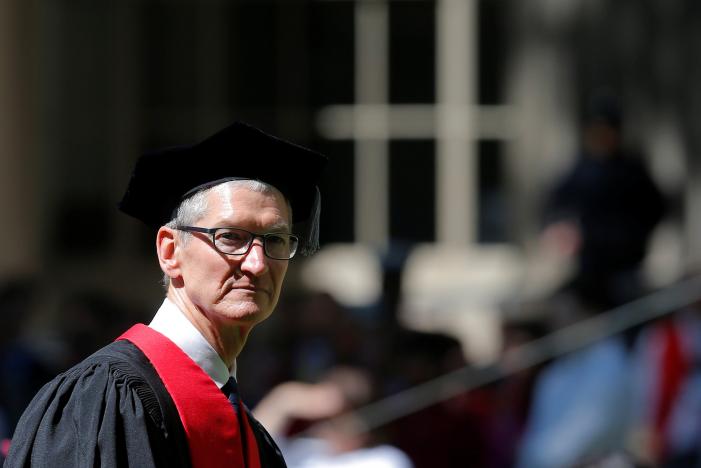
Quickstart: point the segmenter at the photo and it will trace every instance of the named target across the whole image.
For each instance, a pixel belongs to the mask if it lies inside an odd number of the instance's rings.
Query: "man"
[[[645,164],[642,155],[625,145],[623,139],[623,111],[615,96],[601,92],[592,96],[586,115],[582,138],[582,146],[575,163],[554,186],[546,198],[545,210],[546,224],[544,240],[565,254],[576,259],[575,271],[562,290],[593,306],[611,308],[639,297],[645,290],[640,274],[652,234],[666,213],[666,202]]]
[[[273,313],[289,261],[299,249],[308,255],[318,247],[319,196],[317,182],[325,157],[238,122],[195,145],[153,153],[140,157],[119,208],[156,229],[157,258],[166,278],[167,296],[150,325],[136,325],[116,341],[48,383],[35,397],[18,424],[5,466],[28,466],[245,467],[250,468],[286,466],[273,440],[242,404],[235,387],[236,360],[252,328]],[[293,217],[302,225],[301,239],[293,234]]]

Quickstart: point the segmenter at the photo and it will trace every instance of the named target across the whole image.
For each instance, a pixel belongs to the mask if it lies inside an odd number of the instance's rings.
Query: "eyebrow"
[[[291,228],[289,223],[285,221],[282,221],[265,227],[263,231],[256,231],[262,233],[271,233],[278,232],[291,233]],[[221,228],[238,228],[242,229],[249,230],[248,228],[244,227],[225,219],[218,223],[215,223],[214,227]]]
[[[272,232],[276,232],[283,231],[287,233],[291,232],[290,226],[288,222],[283,221],[283,222],[276,223],[267,227],[265,231]]]

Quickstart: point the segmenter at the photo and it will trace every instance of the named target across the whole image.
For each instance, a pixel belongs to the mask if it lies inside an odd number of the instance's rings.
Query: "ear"
[[[180,267],[176,253],[177,249],[177,233],[173,229],[163,226],[158,230],[156,242],[157,253],[160,266],[163,272],[172,280],[180,276]]]

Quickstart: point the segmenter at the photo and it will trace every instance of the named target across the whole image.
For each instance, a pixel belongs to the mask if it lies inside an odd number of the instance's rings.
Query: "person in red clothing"
[[[641,330],[634,347],[633,402],[630,441],[631,449],[638,458],[653,462],[657,466],[672,467],[697,466],[701,459],[701,422],[698,417],[701,407],[701,373],[698,364],[701,358],[701,306],[696,304],[659,321],[653,322]]]

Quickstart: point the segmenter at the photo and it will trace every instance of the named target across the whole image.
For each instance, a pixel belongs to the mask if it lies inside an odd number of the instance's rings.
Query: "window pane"
[[[390,144],[390,237],[394,240],[403,240],[411,242],[430,242],[435,240],[435,150],[433,141],[395,141]]]
[[[327,155],[329,159],[320,183],[320,190],[322,194],[322,202],[320,236],[320,240],[322,244],[334,242],[352,242],[354,238],[354,146],[352,142],[344,141],[331,142],[327,141],[313,144],[313,148]]]
[[[319,106],[331,104],[348,104],[353,102],[354,98],[354,2],[315,2],[313,5],[310,26],[311,69],[313,73],[310,78],[312,102],[314,106]]]
[[[483,243],[500,242],[506,242],[512,240],[509,234],[509,216],[503,162],[503,144],[498,141],[480,141],[478,148],[479,155],[478,164],[479,168],[478,219],[478,240]]]
[[[390,4],[390,103],[432,103],[435,99],[435,81],[434,77],[435,63],[435,3],[431,1],[415,1],[411,2],[394,2]]]
[[[231,106],[237,108],[251,108],[274,107],[277,96],[276,84],[277,76],[276,60],[279,59],[276,48],[278,31],[275,2],[253,2],[245,1],[235,3],[231,11],[231,26],[229,30],[231,51],[228,75],[234,85],[234,91],[230,94],[232,98]]]
[[[479,1],[479,61],[478,65],[479,80],[479,102],[485,104],[495,104],[503,102],[503,94],[504,62],[507,57],[506,43],[504,27],[505,20],[504,16],[505,6],[503,0]]]

